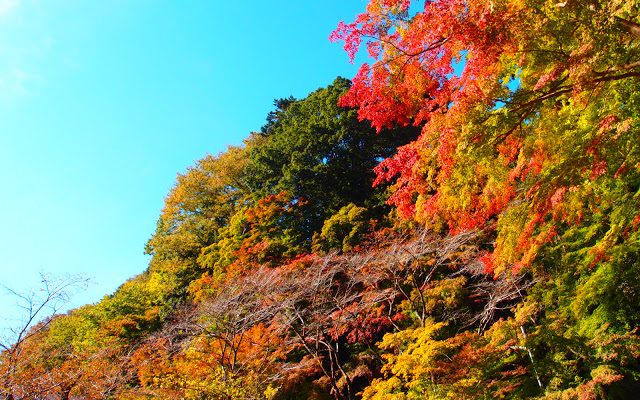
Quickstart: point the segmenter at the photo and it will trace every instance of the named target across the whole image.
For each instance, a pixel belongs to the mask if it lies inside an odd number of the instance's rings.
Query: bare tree
[[[245,345],[247,331],[258,324],[269,324],[282,305],[268,301],[276,291],[281,281],[277,269],[261,267],[246,276],[228,284],[214,296],[198,306],[190,319],[191,329],[217,341],[219,352],[218,357],[220,365],[225,373],[239,374],[244,370],[249,360],[244,360],[239,358],[240,349]]]
[[[408,302],[420,325],[424,326],[432,310],[430,310],[426,293],[431,287],[436,278],[441,278],[438,273],[451,277],[455,276],[455,271],[473,262],[478,257],[478,248],[477,243],[483,232],[476,231],[463,232],[452,236],[443,236],[431,233],[426,229],[418,229],[391,240],[383,237],[375,237],[369,246],[374,250],[367,253],[356,253],[351,256],[351,263],[359,266],[363,274],[369,274],[370,284],[380,287],[389,287],[393,289],[393,295],[388,298],[390,302],[388,309],[391,313],[400,301]],[[442,318],[455,319],[457,315],[442,315]]]
[[[52,387],[46,389],[40,388],[30,382],[24,382],[18,375],[21,369],[30,362],[25,352],[28,341],[47,331],[54,316],[62,310],[69,301],[71,295],[75,292],[86,287],[88,279],[82,276],[75,275],[57,278],[41,275],[40,287],[36,290],[21,292],[4,286],[4,290],[15,298],[17,307],[20,314],[13,327],[7,328],[0,339],[0,396],[6,400],[22,399],[27,395],[31,398],[38,398],[46,395],[46,391],[55,389]],[[42,392],[40,396],[37,392]]]
[[[352,388],[351,378],[344,368],[345,351],[339,343],[339,329],[366,307],[359,277],[349,270],[349,265],[339,258],[328,256],[321,259],[304,269],[291,271],[286,278],[287,285],[283,285],[281,308],[276,321],[289,336],[293,343],[302,347],[313,360],[330,383],[332,396],[337,399],[351,399],[355,397]]]
[[[276,363],[272,356],[275,349],[256,350],[265,343],[255,343],[256,336],[248,334],[251,329],[261,324],[268,327],[281,306],[278,302],[270,303],[282,282],[277,269],[262,266],[241,277],[237,277],[227,283],[208,298],[196,304],[185,304],[176,310],[160,331],[148,338],[146,342],[149,346],[162,343],[162,347],[168,357],[172,357],[195,344],[197,349],[199,339],[207,339],[207,355],[215,360],[215,364],[210,367],[220,368],[222,374],[221,379],[230,384],[239,377],[251,375],[253,384],[266,386],[282,377],[272,366]],[[188,389],[199,389],[197,385]],[[207,386],[206,391],[215,390]]]
[[[176,313],[176,320],[166,325],[161,334],[176,352],[187,346],[193,338],[203,335],[217,342],[217,361],[226,375],[235,376],[246,371],[247,360],[238,355],[248,339],[246,333],[259,323],[274,328],[287,342],[290,349],[302,350],[306,355],[302,360],[294,359],[282,364],[278,371],[271,371],[267,379],[278,380],[288,373],[312,364],[328,384],[331,395],[337,400],[356,399],[357,386],[354,382],[353,355],[348,336],[355,334],[359,345],[368,346],[372,356],[381,362],[375,344],[385,332],[402,329],[394,319],[395,315],[410,309],[416,323],[424,326],[432,318],[457,322],[462,330],[474,325],[481,332],[494,321],[496,315],[517,303],[531,283],[525,276],[504,274],[497,279],[485,273],[478,259],[482,241],[486,239],[483,232],[477,231],[443,236],[419,228],[403,235],[371,237],[363,250],[342,254],[334,253],[313,257],[303,265],[289,265],[273,268],[262,266],[228,282],[212,296],[196,306],[190,306]],[[436,299],[439,285],[456,279],[478,302],[472,310],[463,300],[451,306],[441,306],[446,302]],[[387,312],[388,326],[377,332],[379,336],[367,342],[367,327],[361,324],[374,309]]]
[[[354,399],[356,395],[352,375],[346,367],[352,357],[345,336],[348,330],[368,329],[359,325],[362,317],[380,305],[385,305],[389,312],[389,320],[393,324],[392,315],[401,301],[408,301],[423,326],[430,312],[425,293],[429,288],[437,270],[449,268],[452,274],[458,264],[465,263],[477,256],[477,247],[474,243],[478,236],[477,231],[444,238],[419,230],[403,236],[373,238],[367,247],[367,251],[342,254],[332,253],[319,257],[303,267],[259,268],[236,280],[194,310],[186,326],[176,328],[181,332],[203,333],[220,341],[220,364],[230,371],[241,372],[243,367],[238,361],[236,355],[244,334],[250,327],[258,323],[265,323],[277,326],[292,348],[301,348],[328,382],[332,396],[336,399]],[[377,354],[374,342],[368,344],[373,354]],[[296,366],[283,366],[292,370]]]

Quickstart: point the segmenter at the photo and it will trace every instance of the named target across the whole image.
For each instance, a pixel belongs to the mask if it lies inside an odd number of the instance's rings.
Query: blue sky
[[[149,261],[142,248],[153,231],[165,196],[178,174],[207,153],[218,153],[261,127],[274,99],[293,95],[300,98],[316,88],[330,84],[337,75],[351,77],[356,73],[339,44],[331,44],[327,37],[340,20],[350,21],[366,6],[362,0],[284,1],[246,1],[242,2],[135,0],[0,0],[0,222],[1,284],[20,289],[37,286],[39,273],[89,275],[93,283],[70,303],[74,306],[96,301],[130,277],[143,271]],[[6,316],[15,306],[12,297],[0,294],[0,311]]]

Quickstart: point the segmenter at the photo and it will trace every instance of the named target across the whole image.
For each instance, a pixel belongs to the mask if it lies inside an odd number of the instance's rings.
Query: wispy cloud
[[[0,105],[4,106],[10,104],[17,103],[37,92],[38,86],[44,82],[52,50],[55,46],[55,40],[39,22],[37,17],[42,13],[35,9],[40,4],[36,1],[12,0],[0,0]],[[27,15],[31,16],[30,20],[25,19]]]
[[[0,18],[3,18],[7,16],[15,10],[20,4],[20,0],[0,0]]]
[[[0,102],[4,103],[8,103],[29,95],[28,84],[37,79],[37,76],[19,68],[14,68],[0,75]]]
[[[0,76],[0,93],[2,93],[3,97],[24,96],[30,93],[26,86],[27,82],[31,79],[31,75],[22,69],[16,68]]]

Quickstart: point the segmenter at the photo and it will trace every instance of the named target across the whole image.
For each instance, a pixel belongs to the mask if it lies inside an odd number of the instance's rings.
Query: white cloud
[[[27,84],[35,79],[36,76],[18,68],[14,68],[0,75],[0,101],[4,103],[11,102],[21,97],[28,96],[30,91],[27,88]]]
[[[8,15],[17,8],[20,4],[20,0],[0,0],[0,17],[5,17]]]

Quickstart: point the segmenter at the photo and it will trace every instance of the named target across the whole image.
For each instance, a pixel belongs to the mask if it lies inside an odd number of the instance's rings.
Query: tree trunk
[[[70,398],[70,396],[71,388],[64,388],[62,391],[60,399],[63,400],[69,400]]]
[[[614,17],[624,28],[627,32],[633,35],[638,36],[640,37],[640,24],[639,24],[635,22],[618,17]]]

